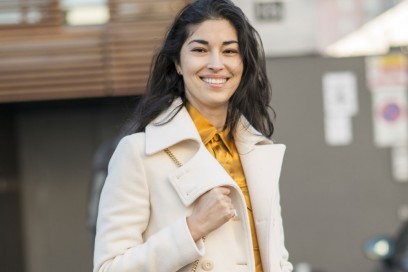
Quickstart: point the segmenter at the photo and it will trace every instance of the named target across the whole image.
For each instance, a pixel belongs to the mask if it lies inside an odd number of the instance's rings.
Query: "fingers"
[[[219,204],[221,209],[219,211],[220,214],[223,215],[225,221],[224,223],[228,221],[233,218],[237,218],[237,212],[232,203],[232,201],[229,195],[232,191],[228,188],[224,187],[218,187],[211,190],[209,191],[212,193],[216,195]]]
[[[228,196],[231,192],[231,190],[229,188],[225,187],[218,187],[211,189],[210,192],[214,192],[219,193],[223,195],[227,195]]]
[[[210,190],[204,194],[195,202],[195,206],[191,215],[189,216],[188,223],[190,230],[193,235],[193,238],[201,237],[206,235],[210,232],[216,229],[227,222],[233,218],[237,216],[237,212],[232,203],[230,196],[231,190],[225,187],[218,187]]]
[[[233,208],[230,210],[230,219],[238,217],[237,210]]]

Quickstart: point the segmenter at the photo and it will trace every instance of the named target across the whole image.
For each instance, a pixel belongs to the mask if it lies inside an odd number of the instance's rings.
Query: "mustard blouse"
[[[253,217],[250,199],[245,177],[236,147],[233,141],[229,140],[227,136],[228,132],[226,130],[219,132],[199,111],[194,108],[191,104],[187,103],[186,107],[197,129],[204,144],[208,150],[217,160],[229,174],[239,186],[244,195],[248,211],[250,222],[256,267],[256,272],[262,272],[262,267],[261,260]]]

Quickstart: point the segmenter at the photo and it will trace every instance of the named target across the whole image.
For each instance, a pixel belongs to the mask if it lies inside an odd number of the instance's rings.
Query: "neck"
[[[213,108],[208,108],[198,107],[194,105],[193,105],[219,132],[223,130],[225,125],[227,114],[227,106],[223,107]]]

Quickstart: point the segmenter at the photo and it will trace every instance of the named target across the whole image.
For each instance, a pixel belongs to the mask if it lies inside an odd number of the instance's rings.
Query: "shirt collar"
[[[145,142],[146,144],[145,151],[147,155],[151,155],[164,149],[172,146],[183,141],[190,140],[200,145],[202,141],[197,129],[191,117],[186,108],[182,106],[183,102],[180,97],[172,102],[171,106],[160,114],[149,124],[145,127]],[[273,144],[273,142],[265,137],[251,126],[244,116],[241,116],[235,131],[233,144],[235,145],[239,154],[249,154],[255,147],[255,145],[266,145]],[[183,133],[176,133],[174,132],[182,132]]]
[[[233,143],[228,137],[228,129],[224,129],[223,131],[218,131],[202,114],[189,103],[186,103],[186,108],[192,119],[198,131],[202,141],[205,145],[209,143],[214,137],[217,133],[219,135],[222,141],[227,148],[229,153],[233,155]]]

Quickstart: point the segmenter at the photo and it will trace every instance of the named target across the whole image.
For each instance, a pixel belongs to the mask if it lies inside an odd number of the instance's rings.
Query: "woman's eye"
[[[238,50],[232,49],[228,49],[224,51],[224,53],[229,54],[237,54],[240,52]]]
[[[195,52],[202,53],[207,51],[203,48],[193,48],[192,51]]]

